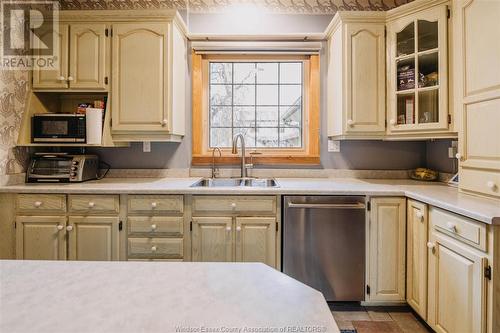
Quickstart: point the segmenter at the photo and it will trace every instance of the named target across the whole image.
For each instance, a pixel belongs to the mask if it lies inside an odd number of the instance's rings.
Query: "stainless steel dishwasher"
[[[285,196],[283,204],[284,209],[283,232],[283,272],[288,275],[322,292],[327,301],[364,301],[365,289],[365,218],[366,212],[364,196]]]

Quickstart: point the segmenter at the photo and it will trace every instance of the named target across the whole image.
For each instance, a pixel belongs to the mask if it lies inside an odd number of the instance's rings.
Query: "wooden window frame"
[[[260,154],[253,156],[253,164],[273,164],[316,165],[320,164],[320,155],[319,106],[320,68],[319,55],[265,55],[261,54],[255,55],[224,55],[198,54],[193,49],[192,56],[192,165],[210,165],[212,161],[212,151],[209,147],[208,102],[208,64],[209,60],[226,61],[257,61],[268,60],[272,61],[289,60],[299,60],[304,61],[304,109],[302,129],[303,143],[302,148],[254,148],[247,147],[247,151],[255,151]],[[233,155],[230,148],[221,148],[222,157],[216,157],[216,164],[240,164],[240,155]]]

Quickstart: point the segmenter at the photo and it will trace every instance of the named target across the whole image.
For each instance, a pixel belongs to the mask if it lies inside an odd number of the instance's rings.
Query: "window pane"
[[[258,85],[257,88],[257,105],[278,105],[278,85]]]
[[[301,132],[300,128],[281,128],[280,131],[280,139],[279,146],[282,147],[288,147],[292,148],[301,147]]]
[[[210,147],[230,147],[231,145],[231,138],[232,140],[231,133],[231,128],[213,128],[211,129],[210,130]]]
[[[257,66],[257,83],[260,84],[278,84],[278,64],[276,63],[258,63]]]
[[[222,106],[213,106],[210,110],[210,116],[211,126],[214,127],[231,127],[232,125],[232,107]]]
[[[255,127],[255,107],[235,107],[234,110],[234,126],[237,127]]]
[[[250,84],[254,84],[255,82],[256,64],[254,63],[234,63],[233,67],[234,75],[234,84],[240,84],[245,83]]]
[[[234,102],[233,100],[234,105],[255,105],[255,85],[235,85],[234,88]]]
[[[210,83],[231,84],[232,82],[232,63],[210,63]]]
[[[302,63],[280,63],[280,83],[289,84],[301,84],[302,82]]]
[[[301,127],[302,117],[301,109],[301,105],[300,103],[293,106],[280,107],[280,126],[283,127]]]
[[[257,107],[257,127],[278,127],[278,108],[276,107]]]
[[[301,102],[302,90],[302,86],[300,85],[281,85],[280,88],[280,105],[291,105],[300,104]]]
[[[210,90],[210,105],[231,105],[232,103],[232,85],[211,85]]]
[[[257,128],[257,147],[270,147],[268,148],[277,147],[278,145],[278,128]]]
[[[255,128],[234,128],[234,135],[238,134],[239,133],[243,134],[245,142],[246,147],[255,147]],[[231,140],[232,142],[232,137]]]

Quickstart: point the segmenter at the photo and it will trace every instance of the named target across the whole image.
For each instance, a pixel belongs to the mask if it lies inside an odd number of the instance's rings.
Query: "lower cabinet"
[[[66,248],[66,216],[16,216],[16,259],[37,260],[65,260],[67,255]]]
[[[379,197],[371,199],[371,204],[368,227],[368,238],[367,279],[368,283],[366,299],[367,302],[399,302],[403,303],[405,300],[405,262],[406,198]]]
[[[407,203],[407,233],[406,256],[406,276],[407,280],[406,293],[406,299],[409,305],[425,320],[427,317],[427,276],[428,250],[427,246],[428,238],[428,209],[427,205],[420,202],[409,199]]]
[[[276,218],[270,217],[193,217],[192,222],[192,253],[193,261],[218,262],[261,262],[276,268]]]

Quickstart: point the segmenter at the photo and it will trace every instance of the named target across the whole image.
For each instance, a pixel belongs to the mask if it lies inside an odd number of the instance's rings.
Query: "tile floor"
[[[366,307],[358,306],[330,305],[332,313],[338,325],[341,330],[351,330],[358,333],[429,333],[433,331],[423,323],[417,319],[408,307]]]

